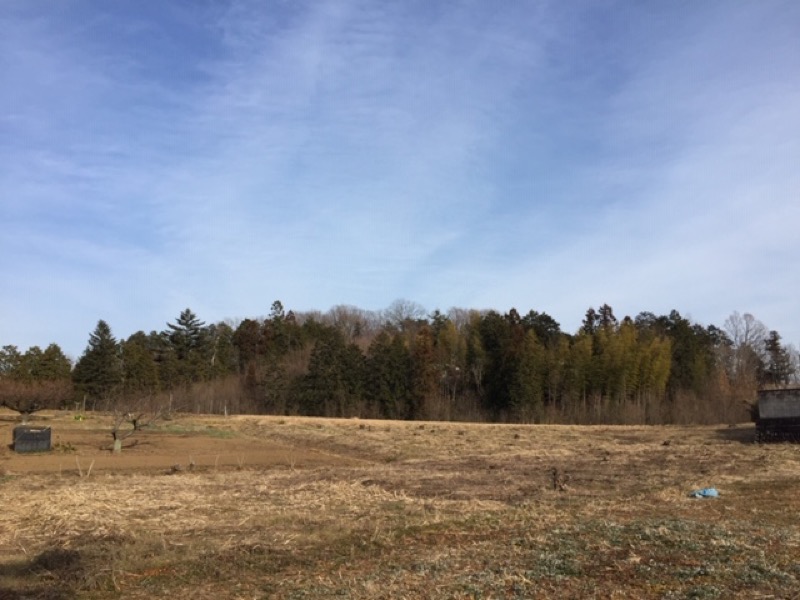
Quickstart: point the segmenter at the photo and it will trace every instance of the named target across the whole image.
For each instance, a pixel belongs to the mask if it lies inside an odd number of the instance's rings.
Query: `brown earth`
[[[91,466],[92,472],[158,471],[167,469],[293,466],[297,468],[352,464],[354,460],[321,451],[278,442],[242,433],[236,425],[237,417],[231,417],[228,422],[212,417],[193,417],[190,426],[180,421],[162,421],[127,438],[121,454],[111,453],[111,417],[106,415],[91,415],[81,421],[76,421],[73,413],[48,413],[35,415],[28,423],[31,427],[51,427],[52,452],[20,454],[12,450],[13,429],[21,423],[15,412],[0,412],[0,468],[7,473],[60,473],[66,471],[87,471]]]

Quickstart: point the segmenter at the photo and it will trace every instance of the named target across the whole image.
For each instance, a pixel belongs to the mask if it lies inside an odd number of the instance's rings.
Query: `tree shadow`
[[[737,425],[720,428],[715,431],[715,435],[719,438],[726,441],[747,444],[752,444],[756,442],[756,430],[754,426]]]
[[[4,564],[0,564],[0,600],[73,600],[76,596],[70,585],[60,579],[57,566],[53,572],[46,567],[55,560],[61,562],[61,558],[48,556],[50,551],[31,560],[22,560]],[[64,562],[71,564],[75,563],[73,557],[63,557]]]

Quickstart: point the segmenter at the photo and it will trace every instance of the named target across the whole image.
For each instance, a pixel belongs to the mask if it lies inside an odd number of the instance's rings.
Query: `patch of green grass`
[[[73,453],[77,450],[71,443],[67,442],[66,443],[62,442],[58,442],[53,445],[52,449],[54,452],[67,453]]]
[[[226,429],[220,429],[216,427],[208,425],[188,425],[173,423],[155,426],[150,430],[177,435],[202,435],[219,439],[234,439],[238,434],[234,431]]]
[[[233,431],[220,429],[208,426],[205,431],[201,432],[205,435],[216,438],[223,439],[231,439],[237,437],[237,433]]]

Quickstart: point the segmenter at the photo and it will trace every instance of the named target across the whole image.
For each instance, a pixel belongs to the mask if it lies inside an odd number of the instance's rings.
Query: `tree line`
[[[277,300],[266,317],[207,325],[188,307],[161,331],[139,332],[117,341],[109,324],[101,320],[90,334],[85,351],[73,366],[56,344],[21,352],[13,345],[0,349],[0,402],[20,411],[57,406],[119,411],[138,403],[173,404],[177,410],[399,419],[582,423],[703,423],[745,420],[758,387],[794,384],[798,375],[798,352],[750,314],[733,313],[721,327],[699,325],[674,310],[666,316],[645,312],[618,320],[609,304],[587,310],[578,332],[566,333],[548,313],[457,309],[429,314],[418,304],[400,299],[381,312],[340,305],[325,313],[286,311]]]

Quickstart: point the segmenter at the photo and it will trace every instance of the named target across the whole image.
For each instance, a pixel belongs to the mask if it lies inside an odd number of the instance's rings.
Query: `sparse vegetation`
[[[367,422],[300,418],[189,417],[142,432],[142,443],[116,458],[86,444],[91,436],[102,438],[107,417],[93,416],[94,426],[56,415],[49,418],[84,470],[58,469],[60,453],[36,457],[42,468],[26,472],[19,466],[34,464],[5,451],[4,495],[15,498],[2,517],[14,535],[0,542],[0,597],[61,598],[243,597],[274,598],[511,598],[616,597],[666,598],[791,597],[800,593],[800,530],[794,517],[800,507],[795,480],[800,463],[800,448],[788,444],[763,447],[752,443],[753,428],[486,425]],[[711,483],[721,491],[717,500],[688,499],[689,490]],[[234,437],[217,437],[214,432],[231,431]]]

